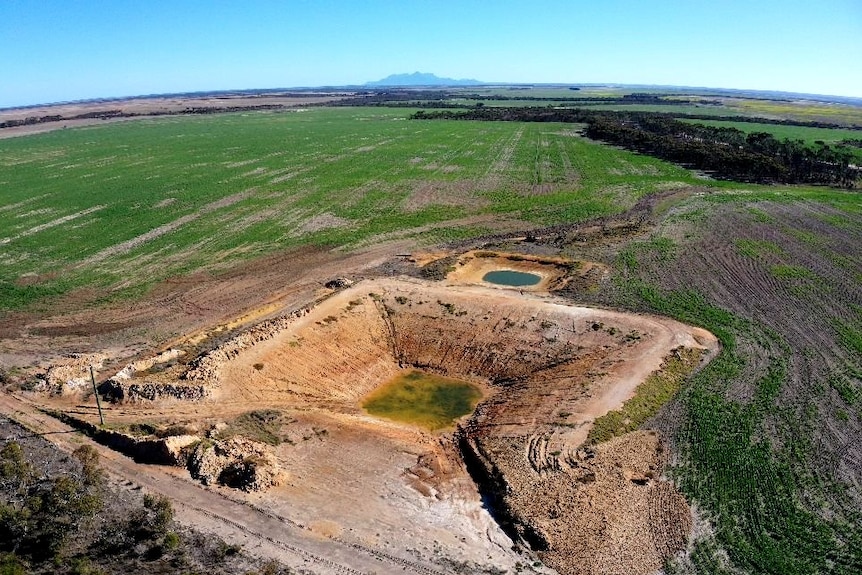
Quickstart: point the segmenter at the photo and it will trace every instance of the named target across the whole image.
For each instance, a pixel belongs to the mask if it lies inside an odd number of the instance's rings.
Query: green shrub
[[[2,553],[0,556],[0,575],[26,575],[28,572],[27,565],[18,557],[13,553]]]
[[[163,541],[163,548],[168,551],[177,549],[181,542],[180,536],[175,532],[172,531],[165,534]]]

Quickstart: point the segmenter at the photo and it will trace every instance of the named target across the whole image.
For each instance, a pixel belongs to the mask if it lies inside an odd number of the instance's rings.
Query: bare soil
[[[283,252],[242,264],[230,270],[217,274],[203,272],[169,279],[155,286],[137,302],[110,301],[110,293],[94,289],[82,289],[51,302],[48,309],[7,314],[0,318],[0,362],[6,366],[31,367],[33,373],[43,371],[56,360],[70,353],[105,352],[110,358],[99,377],[103,379],[129,362],[173,347],[186,346],[192,351],[241,327],[314,300],[323,291],[323,282],[347,273],[361,276],[402,251],[409,251],[410,245],[393,242],[349,254],[311,247]]]

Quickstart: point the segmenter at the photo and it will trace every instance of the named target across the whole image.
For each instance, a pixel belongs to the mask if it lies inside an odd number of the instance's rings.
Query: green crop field
[[[722,341],[722,353],[689,381],[668,409],[652,423],[676,440],[679,458],[671,473],[709,521],[711,532],[696,539],[687,558],[668,564],[668,573],[769,573],[773,574],[858,573],[862,567],[862,520],[857,479],[862,365],[859,359],[859,263],[858,256],[860,201],[857,193],[823,189],[786,188],[781,194],[764,191],[717,193],[677,206],[650,240],[631,243],[618,254],[617,295],[601,301],[653,311],[708,328]]]
[[[587,109],[594,110],[623,111],[636,112],[653,112],[675,114],[692,114],[716,116],[737,115],[754,115],[752,114],[747,114],[721,106],[711,105],[699,105],[683,102],[679,104],[604,104],[590,105]]]
[[[695,181],[689,172],[661,161],[589,142],[567,125],[416,121],[406,120],[412,110],[349,108],[277,113],[253,113],[149,119],[0,140],[0,308],[14,308],[85,284],[111,288],[127,285],[141,287],[170,275],[198,269],[218,270],[243,259],[303,244],[354,247],[397,236],[430,242],[488,233],[488,222],[521,228],[577,220],[624,210],[647,192]]]
[[[494,99],[480,100],[461,98],[453,98],[450,102],[462,105],[470,106],[474,106],[478,104],[489,107],[545,107],[549,106],[564,107],[574,107],[583,106],[586,104],[571,101],[561,100],[532,100],[524,99],[502,100]],[[510,95],[510,97],[516,97],[516,95]]]
[[[750,115],[773,118],[783,118],[804,121],[815,121],[847,125],[862,126],[862,107],[843,104],[832,104],[803,101],[794,101],[788,102],[769,100],[735,99],[724,102],[728,107],[745,115]]]

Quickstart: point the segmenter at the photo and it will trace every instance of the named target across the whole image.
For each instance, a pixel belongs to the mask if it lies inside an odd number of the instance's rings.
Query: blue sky
[[[207,1],[179,0],[0,0],[0,107],[92,98],[204,90],[359,84],[395,73],[421,71],[449,77],[501,82],[664,84],[791,91],[862,97],[862,0],[588,0],[531,2],[516,0],[459,1],[393,0],[284,0]]]

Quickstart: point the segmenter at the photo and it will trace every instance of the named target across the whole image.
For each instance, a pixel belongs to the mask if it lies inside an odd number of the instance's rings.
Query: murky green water
[[[541,280],[541,276],[530,273],[507,270],[499,270],[486,273],[483,277],[483,281],[499,285],[511,286],[516,287],[530,286],[538,284]]]
[[[481,398],[481,392],[478,387],[468,382],[413,370],[401,374],[391,381],[379,387],[364,400],[362,406],[371,415],[420,426],[433,431],[450,427],[459,417],[471,413]]]

